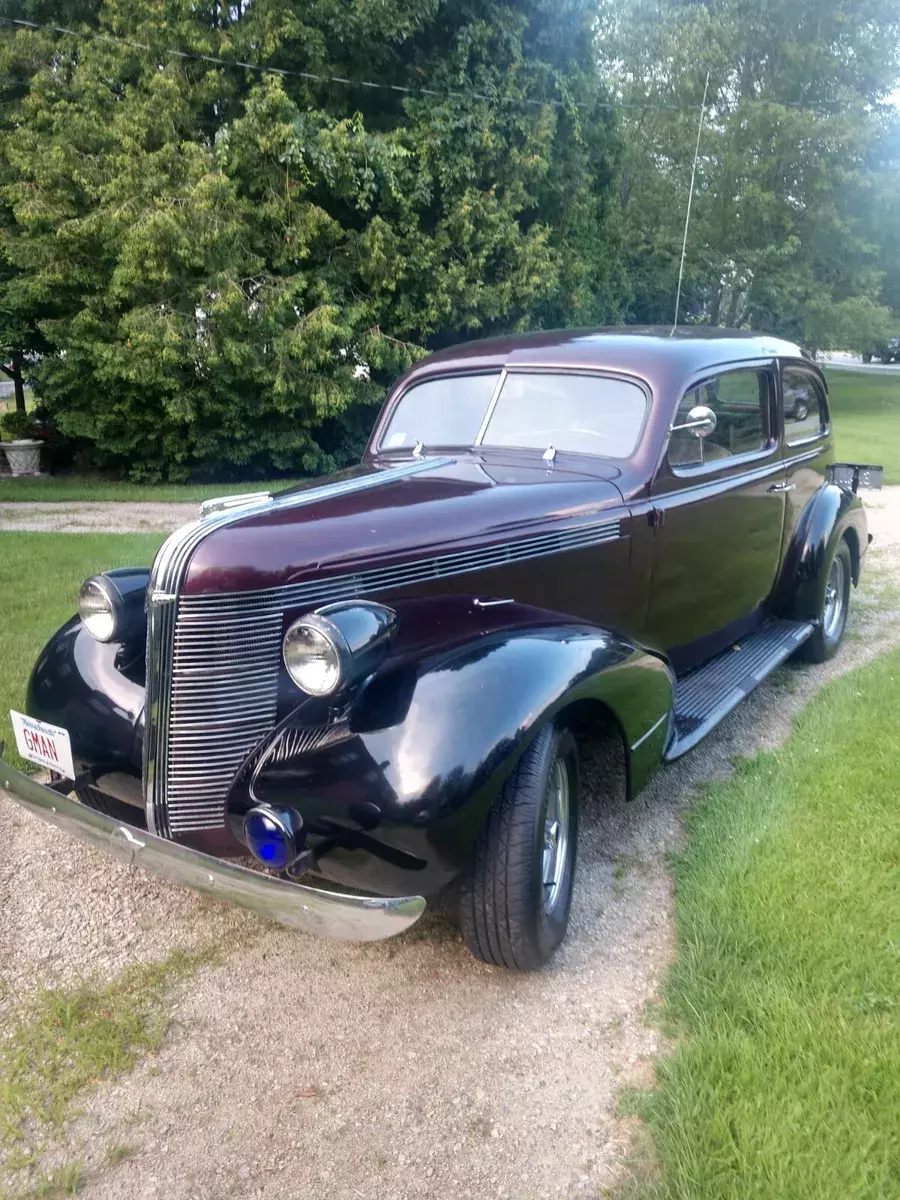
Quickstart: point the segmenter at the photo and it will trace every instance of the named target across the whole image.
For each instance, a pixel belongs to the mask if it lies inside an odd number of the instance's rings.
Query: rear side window
[[[785,368],[782,374],[785,434],[788,446],[807,440],[824,432],[828,423],[827,405],[823,394],[817,382],[810,374],[797,369]]]
[[[769,421],[769,375],[764,371],[744,369],[721,374],[686,393],[679,405],[673,424],[678,425],[687,421],[689,411],[696,406],[704,406],[713,410],[717,419],[716,429],[707,438],[698,438],[689,429],[672,432],[669,447],[669,463],[675,467],[691,467],[717,460],[725,460],[763,450],[770,442]]]

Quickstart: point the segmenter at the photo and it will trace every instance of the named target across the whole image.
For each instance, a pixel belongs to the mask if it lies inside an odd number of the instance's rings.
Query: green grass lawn
[[[801,715],[792,738],[781,750],[743,761],[732,780],[710,786],[689,824],[689,843],[676,865],[677,959],[666,984],[664,1010],[676,1039],[674,1054],[659,1065],[657,1091],[635,1100],[655,1142],[656,1164],[636,1190],[639,1195],[682,1200],[714,1200],[751,1196],[806,1200],[879,1200],[900,1196],[900,746],[900,651],[829,685]]]
[[[20,533],[0,533],[0,740],[6,741],[8,760],[15,766],[23,766],[15,752],[9,717],[9,708],[23,709],[26,682],[37,657],[51,635],[76,611],[78,589],[86,577],[105,569],[120,566],[149,564],[165,535],[66,534]]]
[[[7,476],[0,477],[0,504],[7,502],[36,501],[52,502],[81,501],[196,502],[220,496],[270,490],[276,492],[302,481],[298,479],[259,480],[237,483],[184,485],[172,484],[155,485],[108,481],[94,475],[62,474],[57,476],[11,478]]]
[[[884,483],[900,485],[900,372],[855,372],[843,370],[826,370],[833,414],[837,456],[839,460],[884,465]]]

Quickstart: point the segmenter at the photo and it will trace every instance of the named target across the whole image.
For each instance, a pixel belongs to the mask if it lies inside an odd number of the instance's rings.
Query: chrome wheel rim
[[[844,614],[845,594],[844,565],[842,560],[836,556],[832,563],[826,585],[823,619],[824,632],[827,639],[831,641],[839,634]]]
[[[557,758],[550,773],[545,817],[542,859],[542,895],[544,911],[548,914],[553,911],[562,892],[568,856],[570,799],[568,770],[563,758]]]

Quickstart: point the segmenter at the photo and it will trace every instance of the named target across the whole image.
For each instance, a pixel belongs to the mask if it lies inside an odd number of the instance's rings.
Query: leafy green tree
[[[698,164],[696,196],[688,246],[683,317],[725,325],[752,325],[789,335],[809,345],[859,342],[865,300],[878,322],[883,320],[884,255],[873,203],[877,192],[898,194],[897,163],[876,162],[871,150],[896,124],[896,110],[880,103],[897,82],[900,11],[894,0],[861,0],[849,7],[835,0],[727,0],[684,4],[674,0],[631,0],[609,12],[603,35],[604,58],[623,100],[637,105],[624,119],[625,156],[621,194],[627,262],[633,287],[632,318],[640,320],[671,321],[691,165],[705,80],[709,71],[708,109]],[[652,112],[639,106],[648,96],[664,108]]]
[[[584,0],[357,0],[256,0],[228,5],[191,0],[92,0],[71,5],[66,26],[111,35],[108,41],[28,30],[2,34],[10,70],[19,63],[30,81],[4,117],[2,197],[13,220],[0,230],[0,246],[48,346],[37,382],[62,431],[80,441],[99,462],[147,479],[215,472],[322,471],[356,455],[386,383],[434,343],[503,330],[615,319],[623,287],[614,196],[618,143],[595,66],[591,6]],[[173,55],[172,49],[274,66],[281,70],[385,84],[379,88],[235,69]],[[60,24],[59,4],[24,4],[27,19]]]

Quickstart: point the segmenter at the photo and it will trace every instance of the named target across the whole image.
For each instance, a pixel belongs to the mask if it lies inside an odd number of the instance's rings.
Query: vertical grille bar
[[[225,803],[229,787],[242,762],[275,724],[281,648],[282,620],[280,613],[247,614],[238,621],[209,612],[192,613],[189,599],[179,601],[173,641],[168,753],[165,772],[167,820],[172,834],[224,826],[226,820]]]
[[[165,604],[149,603],[148,609],[147,680],[144,754],[145,798],[148,827],[161,836],[171,837],[165,806],[165,780],[168,752],[168,741],[165,733],[169,725],[170,691],[163,681],[170,679],[174,624],[174,606],[170,603]]]

